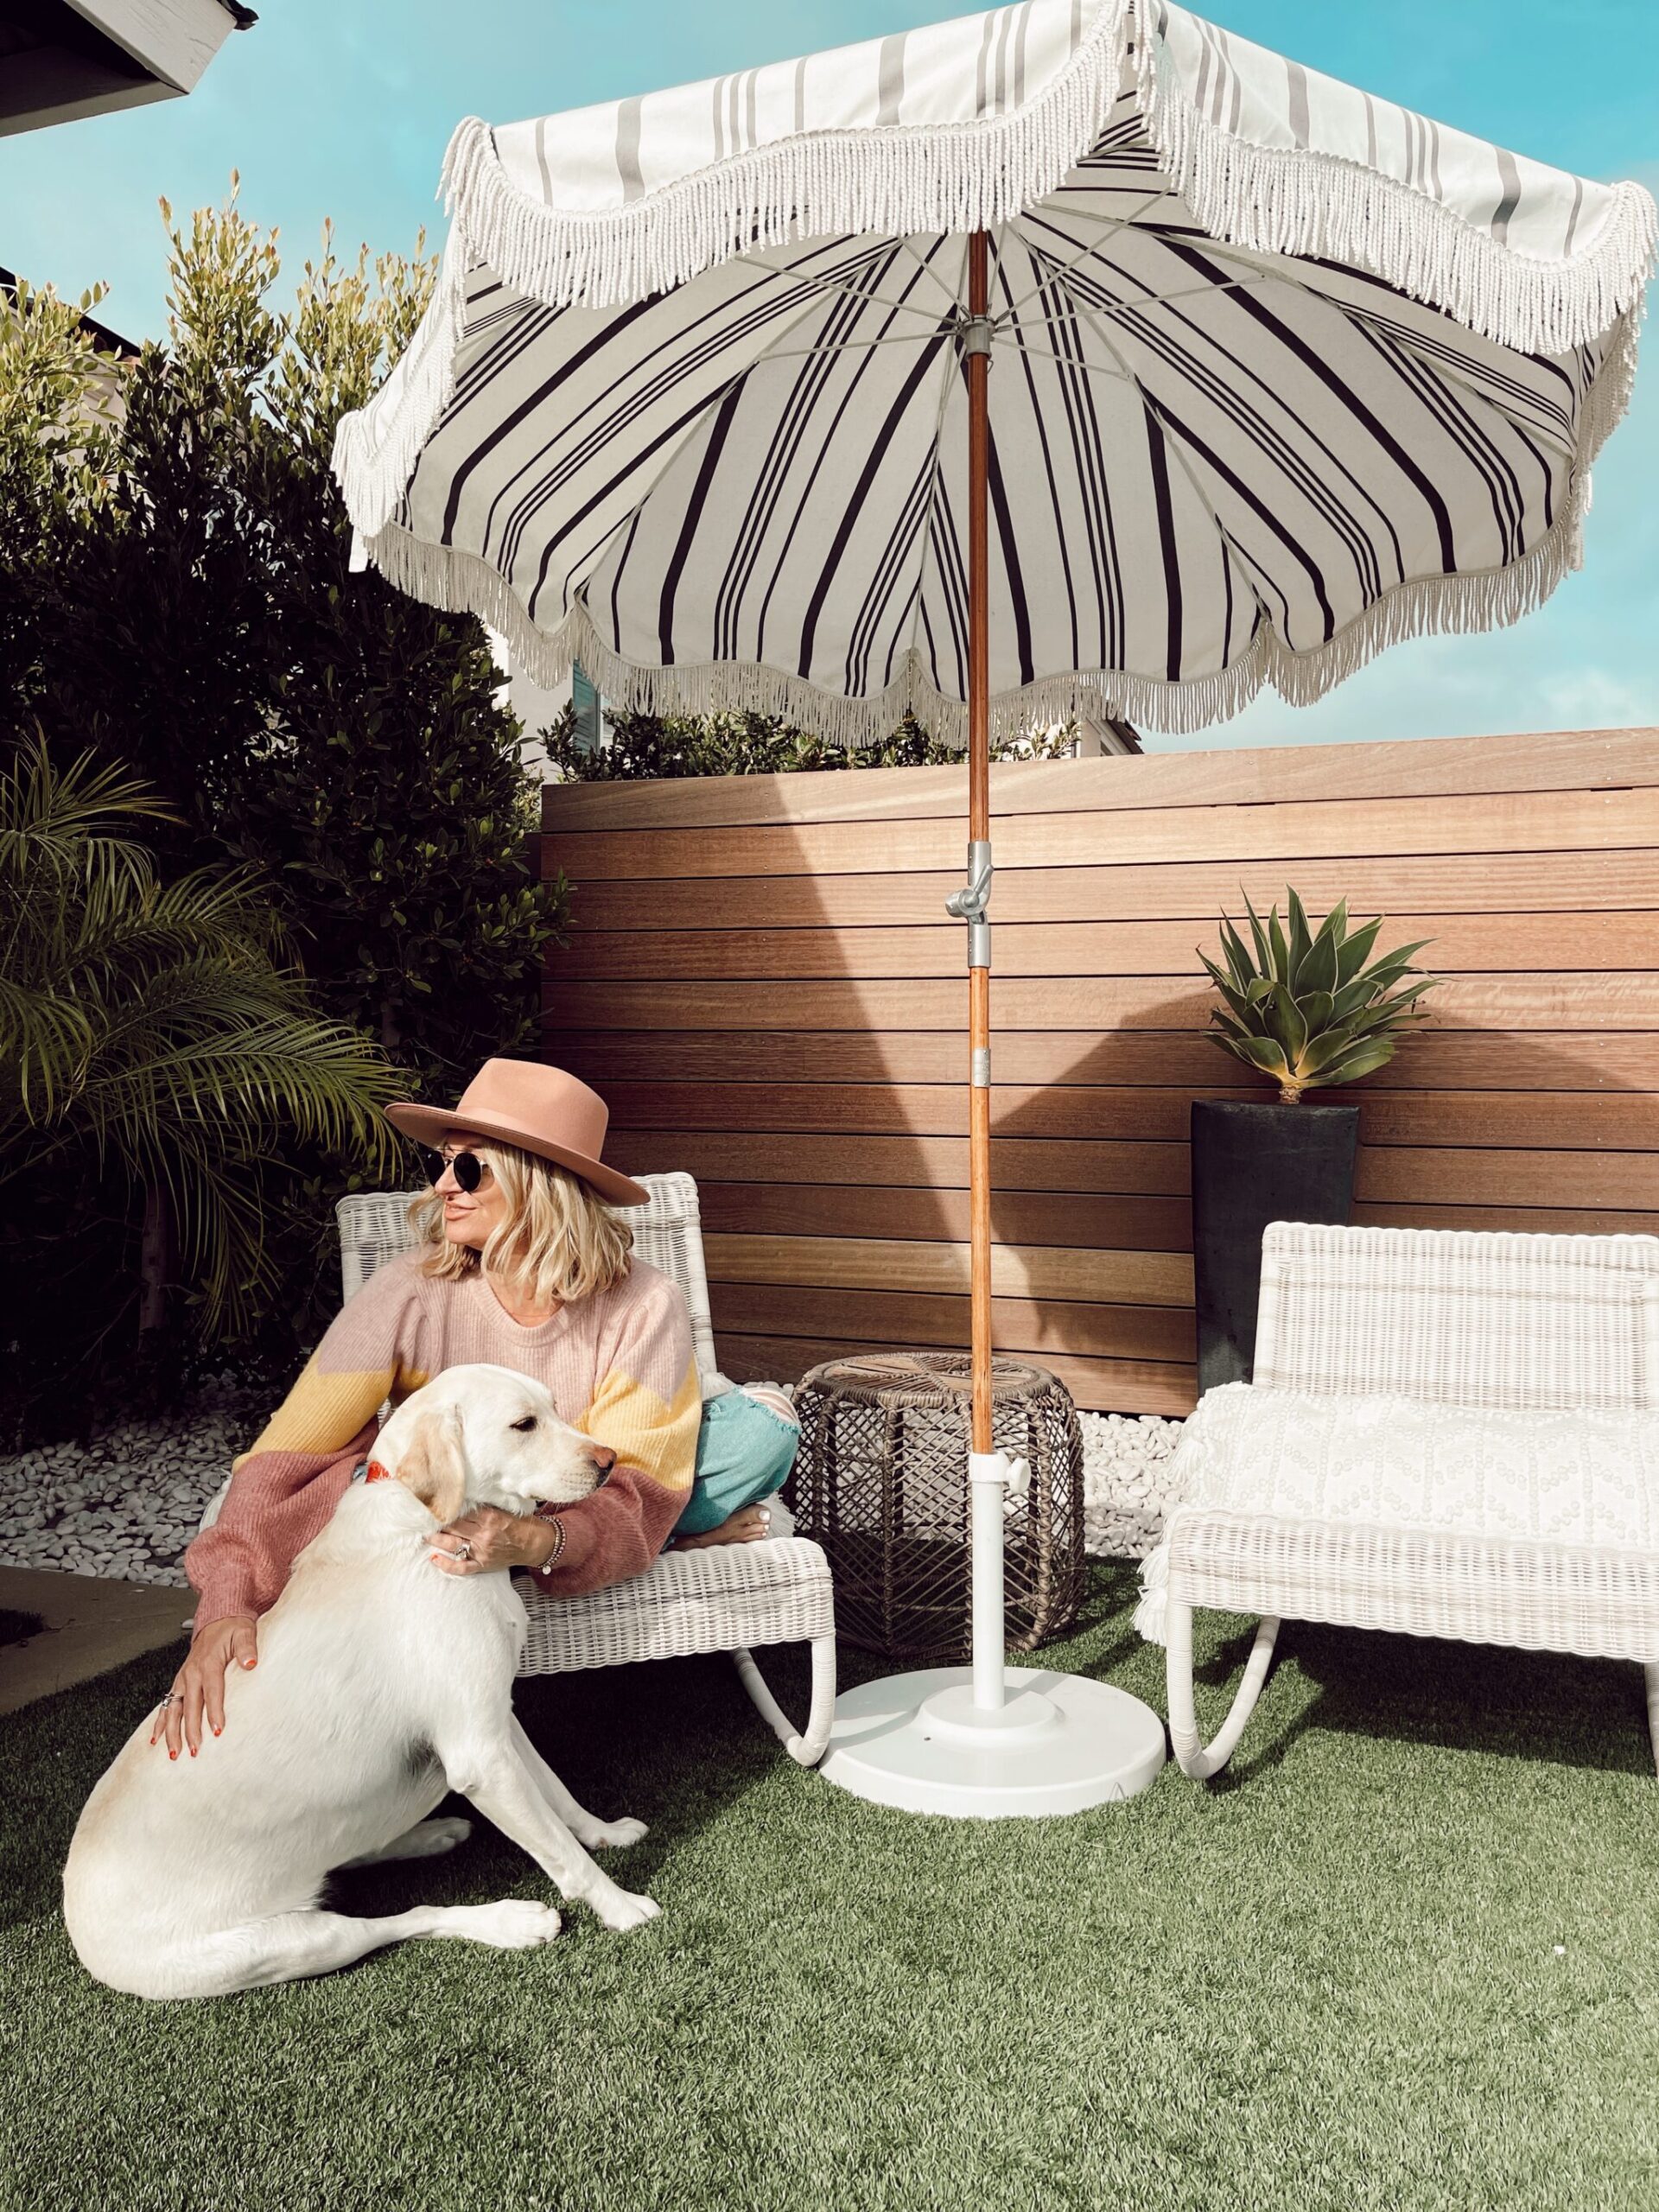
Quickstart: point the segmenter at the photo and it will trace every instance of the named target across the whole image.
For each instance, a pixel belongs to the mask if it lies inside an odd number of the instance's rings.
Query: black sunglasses
[[[453,1171],[456,1184],[463,1193],[470,1195],[476,1192],[488,1171],[487,1164],[469,1149],[461,1149],[449,1155],[422,1146],[419,1150],[429,1183],[435,1186],[447,1169]]]

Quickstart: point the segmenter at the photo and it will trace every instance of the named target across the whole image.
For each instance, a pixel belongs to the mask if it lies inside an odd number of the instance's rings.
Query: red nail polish
[[[169,1759],[175,1761],[179,1755],[177,1750],[169,1750]]]
[[[217,1738],[222,1734],[222,1727],[216,1726],[213,1729],[213,1734]]]

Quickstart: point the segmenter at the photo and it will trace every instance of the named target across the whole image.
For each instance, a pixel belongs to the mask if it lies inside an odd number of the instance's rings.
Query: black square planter
[[[1274,1220],[1343,1224],[1351,1205],[1358,1123],[1357,1107],[1196,1100],[1191,1108],[1191,1141],[1198,1393],[1253,1375],[1263,1230]]]

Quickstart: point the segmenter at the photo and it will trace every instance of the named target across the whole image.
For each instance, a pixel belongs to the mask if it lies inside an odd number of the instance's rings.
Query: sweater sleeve
[[[226,1616],[263,1614],[285,1587],[295,1558],[325,1527],[377,1432],[378,1410],[389,1396],[403,1397],[428,1378],[411,1361],[417,1345],[421,1309],[412,1263],[397,1261],[377,1271],[335,1318],[289,1395],[248,1452],[235,1461],[231,1484],[216,1521],[196,1537],[185,1553],[186,1573],[200,1594],[194,1632]]]
[[[661,1552],[691,1492],[701,1416],[701,1389],[684,1298],[671,1282],[656,1276],[639,1285],[627,1305],[593,1400],[575,1426],[619,1456],[605,1485],[557,1514],[566,1535],[558,1561],[535,1576],[539,1586],[551,1595],[572,1596],[620,1582],[643,1572]]]

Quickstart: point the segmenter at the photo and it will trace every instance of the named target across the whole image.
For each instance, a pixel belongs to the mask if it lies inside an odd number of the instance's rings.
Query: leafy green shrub
[[[155,898],[233,868],[304,980],[305,1006],[386,1064],[391,1095],[453,1095],[486,1055],[536,1050],[543,952],[563,937],[567,904],[563,880],[540,880],[533,836],[536,791],[482,625],[405,598],[375,571],[351,572],[349,525],[328,465],[338,417],[369,397],[409,338],[429,295],[434,264],[422,255],[337,259],[327,238],[286,312],[270,303],[281,266],[275,242],[232,205],[172,225],[168,338],[126,364],[93,356],[76,309],[23,287],[0,330],[0,765],[41,730],[60,774],[89,753],[144,780],[158,804],[142,825]],[[132,1287],[145,1244],[140,1189],[85,1143],[32,1154],[0,1212],[0,1268],[30,1287],[17,1323],[0,1319],[0,1355],[13,1344],[12,1382],[44,1405],[47,1370],[77,1378],[64,1402],[85,1410],[128,1389]],[[391,1172],[375,1132],[293,1121],[265,1127],[266,1158],[238,1167],[248,1243],[220,1271],[223,1329],[205,1357],[264,1388],[284,1384],[339,1298],[333,1201]],[[179,1363],[198,1359],[213,1267],[172,1301]]]
[[[559,721],[540,734],[549,760],[563,779],[586,782],[918,766],[961,762],[964,752],[934,738],[912,716],[882,743],[860,747],[838,747],[771,716],[754,712],[727,712],[705,716],[662,716],[607,709],[608,741],[597,749],[583,745],[573,709],[568,709]],[[1069,724],[1053,734],[1002,741],[991,748],[995,760],[1058,756],[1070,753],[1075,733]]]
[[[14,295],[0,295],[0,697],[14,717],[26,715],[39,687],[44,591],[79,524],[105,503],[118,435],[120,366],[100,357],[82,316],[103,296],[99,287],[83,294],[79,307],[19,279]]]
[[[1408,963],[1427,940],[1402,946],[1366,964],[1383,923],[1381,917],[1351,932],[1345,899],[1312,930],[1298,893],[1287,889],[1287,926],[1273,906],[1265,925],[1245,897],[1253,949],[1248,950],[1230,921],[1224,916],[1220,934],[1228,964],[1226,972],[1200,950],[1199,957],[1225,1003],[1210,1014],[1218,1031],[1209,1041],[1279,1083],[1281,1102],[1297,1104],[1307,1089],[1353,1082],[1392,1058],[1402,1027],[1426,1018],[1417,1001],[1441,979],[1423,976]]]
[[[372,571],[350,571],[351,529],[328,464],[340,416],[365,403],[407,342],[429,298],[435,263],[421,257],[339,260],[330,245],[305,268],[291,312],[266,303],[281,267],[275,242],[232,205],[171,230],[170,340],[146,349],[130,375],[110,511],[80,532],[51,590],[45,715],[66,756],[106,732],[188,825],[162,850],[170,868],[227,858],[258,865],[302,965],[327,1013],[366,1027],[410,1073],[407,1089],[443,1090],[466,1080],[484,1056],[535,1049],[543,952],[562,937],[567,906],[561,880],[540,881],[529,846],[536,795],[520,762],[521,734],[479,621],[420,605]]]

